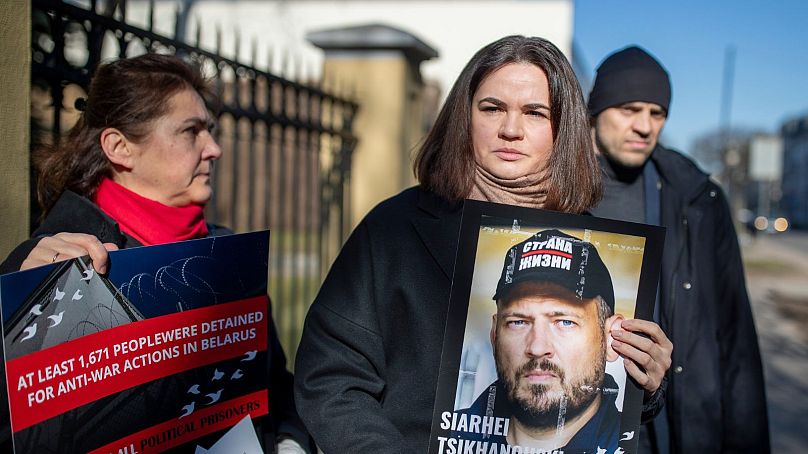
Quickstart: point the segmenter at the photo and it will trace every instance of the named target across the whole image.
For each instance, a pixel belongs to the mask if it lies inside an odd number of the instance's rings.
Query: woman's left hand
[[[659,388],[665,373],[671,365],[673,345],[656,322],[636,319],[622,320],[620,328],[611,330],[612,339],[612,348],[624,358],[625,367],[628,373],[648,394],[652,394]]]
[[[58,262],[85,255],[89,255],[95,270],[103,274],[107,272],[108,252],[119,249],[114,243],[103,243],[96,237],[92,235],[81,233],[60,232],[55,235],[43,237],[30,252],[21,265],[20,270],[25,270],[31,268]]]

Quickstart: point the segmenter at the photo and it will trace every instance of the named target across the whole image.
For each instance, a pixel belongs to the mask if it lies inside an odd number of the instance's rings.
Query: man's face
[[[599,320],[597,299],[579,301],[569,292],[556,287],[538,286],[530,282],[513,289],[507,300],[499,302],[491,334],[498,376],[503,384],[515,417],[524,425],[537,428],[555,427],[558,423],[559,411],[563,409],[566,418],[572,418],[584,411],[597,397],[603,385],[606,359],[606,328]]]
[[[660,133],[666,121],[666,112],[662,107],[656,104],[645,102],[631,102],[605,109],[596,117],[593,133],[597,150],[612,161],[626,167],[639,167],[643,165],[656,145]]]

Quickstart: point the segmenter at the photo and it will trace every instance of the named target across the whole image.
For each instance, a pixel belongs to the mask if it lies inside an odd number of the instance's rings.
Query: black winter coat
[[[407,190],[375,207],[355,229],[340,252],[307,316],[295,366],[295,397],[300,414],[321,449],[326,453],[423,453],[427,451],[461,217],[461,205],[452,205],[432,193],[417,187]],[[660,392],[644,410],[646,416],[655,416],[661,405]]]
[[[671,368],[668,372],[667,410],[671,428],[673,453],[692,453],[769,452],[769,436],[762,368],[757,337],[745,283],[739,246],[726,199],[721,189],[688,158],[658,145],[651,156],[661,178],[661,220],[667,230],[660,284],[662,325],[674,346]]]
[[[30,252],[42,238],[62,232],[94,234],[101,242],[115,243],[121,249],[142,246],[138,241],[120,231],[116,222],[104,213],[88,199],[70,191],[65,191],[43,221],[40,227],[32,234],[32,238],[18,245],[0,266],[0,274],[17,271]],[[268,452],[274,452],[277,437],[288,437],[293,439],[310,452],[314,452],[314,447],[306,429],[297,414],[292,394],[293,378],[286,368],[286,358],[280,344],[274,324],[270,320],[268,334],[270,391],[269,396],[270,412],[273,426],[263,434]],[[233,233],[228,229],[208,224],[210,236],[223,235]]]

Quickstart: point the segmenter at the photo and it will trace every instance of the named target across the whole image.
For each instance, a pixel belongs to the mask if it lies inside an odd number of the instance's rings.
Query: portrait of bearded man
[[[523,447],[572,452],[601,449],[613,452],[617,449],[620,425],[620,412],[615,402],[619,391],[615,378],[606,373],[606,364],[621,357],[612,347],[611,329],[618,327],[625,317],[614,312],[615,298],[611,276],[593,244],[556,230],[543,230],[508,249],[494,299],[497,309],[492,318],[490,336],[498,379],[485,389],[470,407],[463,411],[467,413],[510,418],[506,434],[492,437],[487,441]]]

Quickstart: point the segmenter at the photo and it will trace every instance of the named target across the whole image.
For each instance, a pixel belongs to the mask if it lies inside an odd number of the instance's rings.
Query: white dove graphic
[[[606,454],[606,449],[602,448],[601,449],[598,445],[597,450],[597,454]]]
[[[212,400],[206,405],[210,405],[216,402],[220,399],[223,389],[220,389],[220,390],[214,393],[206,394],[206,397],[210,398]]]
[[[622,447],[618,447],[615,451],[615,453],[613,454],[624,454],[625,452]]]
[[[34,337],[37,331],[37,323],[34,323],[34,324],[30,326],[25,328],[23,332],[27,334],[25,336],[21,338],[20,342],[22,342],[31,338]]]
[[[84,271],[83,272],[84,277],[79,280],[83,281],[88,281],[92,278],[93,274],[93,269],[89,269]]]
[[[62,322],[63,315],[65,311],[62,311],[57,314],[51,315],[46,318],[50,319],[53,323],[54,324],[49,325],[49,329],[58,325]]]
[[[179,418],[180,419],[191,414],[194,410],[195,404],[195,402],[191,402],[191,403],[183,407],[182,408],[182,409],[184,413],[181,414]]]
[[[73,301],[79,300],[84,297],[83,296],[80,291],[80,289],[77,289],[75,293],[73,295],[71,299]]]
[[[634,435],[634,431],[630,431],[632,432],[625,432],[623,433],[621,439],[620,437],[620,441],[630,440],[632,439]]]
[[[30,313],[37,316],[42,314],[41,307],[42,309],[42,305],[40,304],[37,304],[33,305],[31,310]]]
[[[58,289],[58,287],[55,287],[55,289],[53,301],[59,301],[65,296],[65,292]]]
[[[251,351],[249,351],[245,353],[245,358],[241,359],[242,362],[246,361],[250,361],[254,359],[256,357],[257,351],[255,350]]]
[[[219,371],[217,370],[219,369],[215,369],[213,377],[211,381],[214,381],[219,380],[223,377],[224,373]]]
[[[237,369],[231,376],[231,380],[235,380],[241,378],[243,375],[240,369]]]
[[[187,392],[188,393],[195,394],[199,394],[199,385],[197,384],[195,384],[189,388]]]

